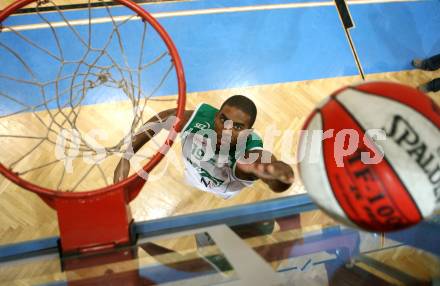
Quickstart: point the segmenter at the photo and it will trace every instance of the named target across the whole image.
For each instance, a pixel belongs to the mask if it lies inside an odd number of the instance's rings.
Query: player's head
[[[234,95],[223,102],[221,107],[215,118],[215,131],[217,134],[217,139],[219,143],[221,139],[222,130],[232,128],[232,134],[231,143],[236,144],[240,132],[244,130],[251,129],[256,119],[257,113],[257,109],[253,101],[246,97],[242,95]],[[232,126],[225,126],[226,121],[232,122]]]
[[[226,100],[223,103],[220,109],[220,112],[226,106],[233,107],[240,110],[244,113],[249,116],[249,120],[248,120],[246,128],[248,129],[252,128],[253,125],[256,119],[257,113],[257,109],[253,101],[250,99],[242,95],[235,95],[231,97],[230,97]]]

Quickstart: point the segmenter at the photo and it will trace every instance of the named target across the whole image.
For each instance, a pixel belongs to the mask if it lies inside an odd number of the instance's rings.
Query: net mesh
[[[166,45],[150,24],[144,21],[128,8],[117,6],[110,7],[103,1],[103,8],[92,8],[90,0],[84,10],[62,11],[55,1],[36,1],[34,14],[11,16],[2,23],[0,35],[0,135],[2,156],[1,163],[11,169],[24,179],[45,188],[72,191],[90,190],[113,184],[113,171],[120,159],[130,148],[130,137],[142,127],[147,119],[156,114],[156,105],[163,109],[164,105],[156,102],[166,100],[174,107],[177,82],[174,63]],[[146,161],[153,149],[157,150],[158,142],[153,140],[150,150],[136,155]],[[51,12],[40,12],[41,7],[52,7]],[[159,99],[163,94],[172,96]]]

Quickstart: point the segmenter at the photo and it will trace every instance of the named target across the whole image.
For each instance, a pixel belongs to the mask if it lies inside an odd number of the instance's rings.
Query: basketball
[[[312,200],[330,216],[349,226],[372,231],[389,231],[401,229],[415,224],[434,213],[440,204],[440,108],[426,95],[411,87],[395,83],[379,82],[371,82],[339,89],[320,103],[307,119],[303,127],[298,152],[300,176]]]

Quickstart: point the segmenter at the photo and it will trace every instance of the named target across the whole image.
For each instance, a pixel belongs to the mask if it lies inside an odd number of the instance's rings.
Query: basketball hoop
[[[0,68],[0,79],[8,86],[13,86],[11,93],[0,91],[0,96],[7,107],[0,111],[0,120],[14,126],[14,122],[21,114],[29,114],[26,120],[35,120],[46,129],[44,135],[12,134],[5,128],[0,129],[0,140],[5,144],[14,144],[13,141],[34,140],[38,142],[29,150],[2,157],[0,164],[0,173],[11,181],[23,188],[35,193],[46,203],[57,211],[61,241],[61,248],[64,253],[102,249],[128,243],[134,239],[130,234],[132,220],[128,203],[136,197],[147,179],[136,173],[116,184],[109,183],[105,173],[106,168],[98,166],[111,156],[124,154],[123,140],[110,146],[102,147],[107,158],[95,161],[85,176],[95,171],[101,174],[106,186],[79,192],[71,192],[84,183],[83,179],[64,191],[39,184],[38,177],[44,175],[42,169],[74,160],[69,152],[56,160],[46,162],[32,168],[23,162],[34,156],[38,149],[44,149],[39,153],[48,152],[51,145],[56,150],[61,142],[70,146],[77,144],[77,154],[88,154],[92,159],[97,156],[96,150],[82,132],[80,115],[87,103],[87,96],[100,88],[106,93],[127,96],[133,110],[128,133],[122,137],[127,140],[142,125],[146,103],[162,89],[168,94],[171,85],[177,95],[176,117],[172,128],[161,147],[140,170],[148,174],[163,159],[181,129],[185,107],[186,91],[183,67],[175,46],[164,28],[145,10],[129,0],[115,0],[124,7],[121,15],[114,16],[104,1],[102,10],[107,13],[105,17],[91,9],[90,0],[87,9],[87,19],[80,21],[60,10],[55,1],[18,0],[0,12],[0,51],[19,67],[15,70],[2,63],[4,69]],[[26,25],[8,17],[29,4],[34,4],[38,23]],[[124,45],[122,34],[133,30],[127,23],[133,23],[142,28],[139,42]],[[103,43],[94,42],[92,35],[102,36],[103,21],[111,25],[108,37]],[[147,60],[147,45],[146,35],[151,34],[152,41],[162,41],[151,54],[156,53]],[[50,40],[41,41],[32,33],[32,29],[45,29],[51,35]],[[55,12],[50,17],[38,10],[45,5],[52,5]],[[48,58],[42,69],[39,62],[33,62],[38,53]],[[66,30],[73,40],[58,36],[57,28]],[[19,89],[30,96],[25,102],[16,96]],[[67,127],[72,132],[62,140],[57,140]],[[165,74],[154,82],[150,75],[157,75],[159,70]],[[31,57],[21,53],[25,49],[34,49]],[[50,73],[45,70],[56,66],[53,78],[49,79]],[[63,169],[58,187],[61,185],[67,170]],[[134,60],[128,57],[136,52],[140,57]],[[30,179],[24,177],[33,172],[39,173]],[[67,53],[77,48],[79,56]],[[171,76],[173,84],[163,87]],[[108,51],[114,46],[118,52]],[[44,46],[50,42],[54,45],[50,47]],[[154,30],[147,33],[147,27]],[[164,49],[158,54],[157,49]],[[40,96],[39,101],[33,99]]]

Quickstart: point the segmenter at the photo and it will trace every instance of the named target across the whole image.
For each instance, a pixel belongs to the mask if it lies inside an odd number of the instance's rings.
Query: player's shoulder
[[[202,103],[198,105],[198,106],[195,110],[193,116],[193,120],[197,122],[209,122],[208,126],[213,127],[211,126],[214,121],[215,115],[217,114],[218,110],[218,109],[206,103]]]
[[[183,130],[192,130],[192,132],[197,131],[203,129],[209,129],[213,128],[214,124],[214,120],[215,116],[218,111],[215,107],[205,103],[201,103],[195,108],[190,117],[184,126]]]
[[[214,114],[218,112],[219,110],[213,106],[209,104],[205,103],[202,103],[196,108],[195,112],[203,114]]]
[[[190,121],[195,119],[196,120],[212,118],[213,119],[218,111],[218,109],[211,105],[206,103],[200,103],[195,109],[191,111]]]

